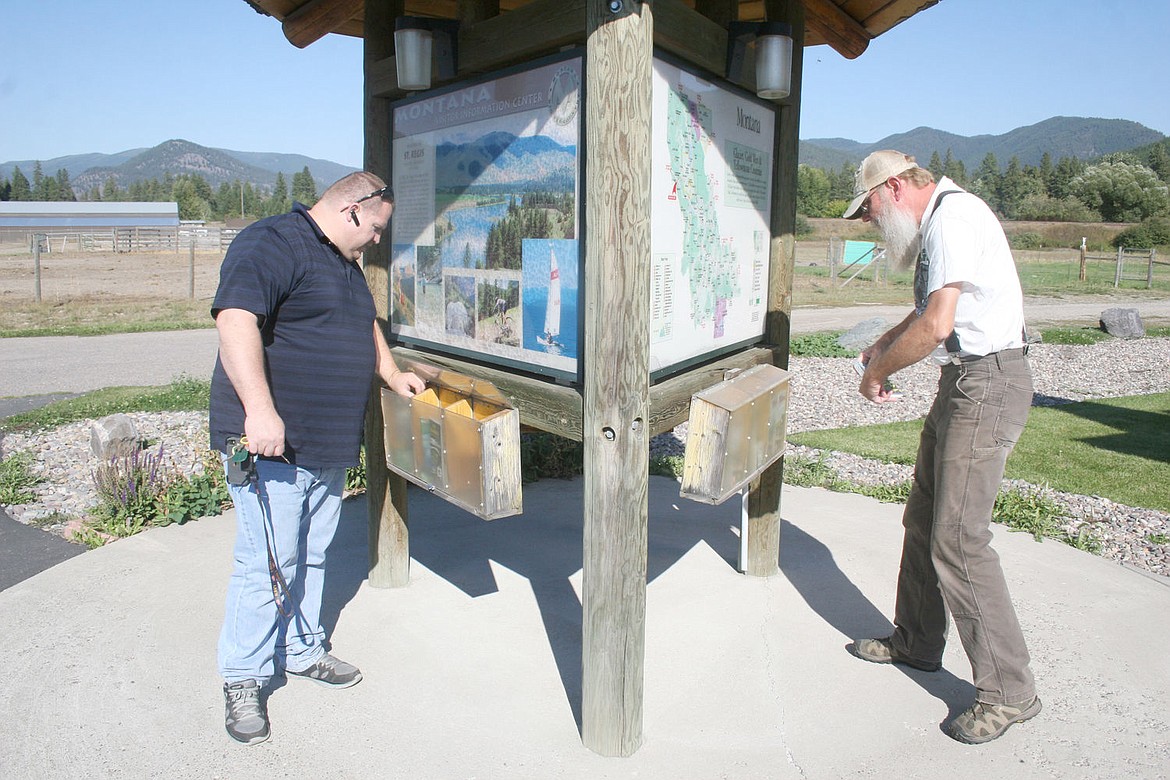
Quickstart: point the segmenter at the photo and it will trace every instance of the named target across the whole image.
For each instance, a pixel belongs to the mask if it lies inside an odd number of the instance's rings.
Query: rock
[[[125,414],[115,414],[97,420],[92,424],[90,446],[92,454],[101,461],[108,461],[115,458],[129,457],[140,448],[140,438],[133,420]]]
[[[1100,327],[1111,335],[1119,338],[1130,339],[1142,338],[1147,335],[1138,310],[1134,308],[1124,308],[1116,307],[1105,310],[1100,316]]]
[[[860,351],[872,344],[889,329],[890,325],[883,318],[872,318],[861,322],[845,333],[838,337],[837,342],[844,349]]]

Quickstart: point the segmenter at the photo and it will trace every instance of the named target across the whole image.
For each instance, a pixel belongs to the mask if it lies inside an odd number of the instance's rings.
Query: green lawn
[[[1006,476],[1076,494],[1101,496],[1126,505],[1170,512],[1170,392],[1151,395],[1085,401],[1061,406],[1032,408],[1024,433],[1007,463]],[[799,433],[788,436],[792,443],[820,449],[835,450],[892,463],[913,464],[922,422],[910,422]]]

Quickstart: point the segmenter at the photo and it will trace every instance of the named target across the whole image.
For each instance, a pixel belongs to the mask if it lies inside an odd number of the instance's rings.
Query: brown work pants
[[[1007,458],[1024,428],[1033,393],[1030,367],[1024,350],[1012,349],[977,358],[964,358],[942,367],[937,395],[921,435],[913,486],[902,520],[905,530],[895,612],[894,648],[904,655],[927,662],[941,661],[947,630],[948,608],[971,664],[977,700],[989,704],[1014,704],[1030,700],[1036,694],[1029,656],[998,556],[990,545],[992,512]]]

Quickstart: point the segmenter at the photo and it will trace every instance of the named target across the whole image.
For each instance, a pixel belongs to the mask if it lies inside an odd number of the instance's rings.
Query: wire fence
[[[0,233],[0,246],[6,255],[18,252],[23,248],[30,252],[39,251],[43,254],[67,252],[152,252],[173,251],[177,253],[193,247],[198,251],[224,251],[240,230],[230,228],[181,225],[177,227],[125,227],[44,231],[13,230],[9,228]]]
[[[0,243],[0,300],[14,305],[28,303],[66,305],[87,301],[149,300],[202,299],[213,295],[224,253],[238,230],[223,228],[182,227],[178,229],[141,228],[43,232],[20,237],[20,242]]]

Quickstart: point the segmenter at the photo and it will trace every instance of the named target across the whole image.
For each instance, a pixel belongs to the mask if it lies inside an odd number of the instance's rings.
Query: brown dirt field
[[[145,252],[118,253],[100,252],[48,252],[40,255],[42,302],[62,302],[86,298],[181,299],[190,298],[191,255],[187,250],[176,252],[149,253]],[[0,254],[0,302],[8,303],[35,301],[35,270],[33,256],[25,254]],[[210,298],[214,295],[223,254],[219,252],[196,252],[194,259],[194,296],[196,300]]]

